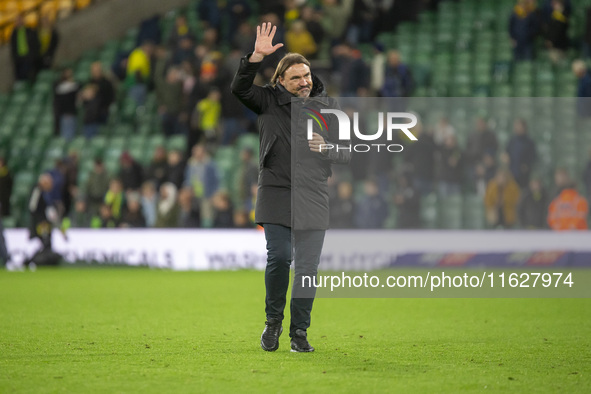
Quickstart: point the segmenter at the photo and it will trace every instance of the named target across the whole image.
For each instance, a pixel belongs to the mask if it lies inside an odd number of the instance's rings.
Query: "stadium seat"
[[[422,225],[423,228],[432,229],[438,228],[438,217],[439,215],[438,210],[438,206],[437,195],[431,194],[427,196],[421,197],[421,211],[420,213]]]
[[[443,198],[440,198],[439,205],[439,212],[440,220],[439,227],[445,229],[461,229],[463,224],[462,212],[463,204],[462,198],[461,194],[456,196],[451,196]]]
[[[172,136],[168,138],[166,145],[167,149],[170,150],[178,150],[182,152],[185,152],[187,148],[187,140],[185,136],[181,135],[175,135],[177,136]]]
[[[463,218],[464,220],[463,227],[467,229],[472,229],[479,230],[485,228],[485,211],[484,206],[483,197],[476,195],[468,195],[464,197],[463,209]]]

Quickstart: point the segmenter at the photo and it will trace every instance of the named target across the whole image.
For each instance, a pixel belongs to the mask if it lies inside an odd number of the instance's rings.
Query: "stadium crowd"
[[[221,8],[216,0],[204,0],[198,3],[203,32],[192,31],[184,15],[177,15],[173,32],[164,38],[156,17],[142,22],[136,50],[121,54],[110,68],[98,62],[92,64],[90,81],[75,81],[72,69],[65,69],[54,88],[55,134],[71,141],[77,133],[77,116],[83,112],[82,134],[90,140],[109,124],[109,108],[121,94],[142,108],[150,91],[156,94],[162,132],[167,136],[182,135],[187,137],[187,150],[157,148],[149,165],[143,166],[126,151],[121,156],[118,174],[110,174],[98,156],[86,184],[78,184],[78,153],[73,151],[49,172],[53,181],[44,186],[43,195],[48,204],[56,205],[67,226],[102,228],[125,227],[252,227],[258,170],[253,149],[241,150],[240,168],[236,168],[236,196],[221,186],[219,168],[212,158],[219,146],[232,145],[243,134],[256,133],[255,117],[232,96],[229,85],[243,55],[252,51],[255,35],[251,5],[245,0],[227,0]],[[520,118],[514,121],[512,138],[502,147],[488,118],[477,118],[465,146],[460,146],[453,124],[445,117],[434,125],[418,125],[413,131],[420,141],[406,146],[401,165],[377,158],[367,171],[337,171],[332,180],[331,224],[336,228],[383,228],[393,206],[397,207],[397,228],[421,228],[421,198],[434,193],[443,198],[469,193],[480,195],[485,204],[487,225],[492,228],[572,228],[572,217],[565,217],[555,201],[577,201],[575,228],[586,228],[587,200],[575,190],[575,175],[558,168],[552,186],[534,174],[537,154],[535,141],[528,135],[528,124]],[[269,80],[279,59],[287,52],[298,52],[317,62],[332,95],[343,97],[412,97],[415,78],[397,50],[387,50],[375,39],[381,32],[394,30],[398,22],[415,19],[424,8],[436,8],[439,1],[410,1],[323,0],[315,6],[296,0],[274,1],[259,1],[259,19],[278,26],[276,41],[286,43],[283,49],[265,59],[256,83],[263,84]],[[510,16],[508,39],[513,40],[515,61],[535,58],[534,43],[542,36],[552,62],[563,62],[569,44],[567,34],[569,14],[576,11],[569,0],[518,0]],[[34,48],[35,34],[17,27],[13,39],[13,54],[18,79],[32,78],[25,58]],[[580,97],[591,97],[591,74],[582,60],[573,63]],[[9,169],[0,161],[1,196],[0,206],[8,210],[10,196]],[[589,56],[591,45],[591,20],[589,16],[581,55]],[[588,198],[591,192],[591,160],[582,178]],[[374,52],[370,59],[362,57],[360,44],[373,44]],[[48,47],[46,33],[39,32],[43,49]]]

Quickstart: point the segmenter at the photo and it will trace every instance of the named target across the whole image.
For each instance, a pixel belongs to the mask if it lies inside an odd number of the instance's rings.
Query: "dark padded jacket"
[[[327,155],[311,152],[308,146],[306,130],[307,120],[312,119],[302,107],[311,108],[318,112],[321,108],[334,109],[338,107],[335,100],[327,97],[322,82],[313,75],[313,87],[309,100],[297,99],[293,108],[294,117],[292,120],[292,100],[296,97],[279,85],[275,86],[267,85],[263,87],[252,85],[261,63],[249,63],[248,56],[244,57],[231,85],[232,93],[246,106],[258,115],[257,124],[260,137],[259,178],[255,217],[257,224],[278,224],[298,230],[323,230],[329,227],[329,201],[327,181],[331,174],[331,163],[346,164],[350,161],[350,152],[346,150],[329,150]],[[338,141],[338,125],[334,115],[326,116],[327,126],[322,129],[315,124],[314,131],[320,134],[329,143],[348,144],[344,141]]]

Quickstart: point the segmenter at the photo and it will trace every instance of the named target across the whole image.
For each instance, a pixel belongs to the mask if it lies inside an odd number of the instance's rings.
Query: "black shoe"
[[[270,318],[265,323],[266,326],[262,334],[260,343],[263,350],[271,352],[277,350],[279,346],[279,338],[283,331],[282,324],[282,320]]]
[[[312,352],[315,350],[309,343],[307,339],[307,334],[305,330],[297,329],[294,336],[291,339],[291,352]]]

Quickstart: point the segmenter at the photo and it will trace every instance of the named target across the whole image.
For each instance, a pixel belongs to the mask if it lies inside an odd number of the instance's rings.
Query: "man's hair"
[[[310,67],[309,61],[302,55],[298,53],[288,53],[281,59],[271,80],[271,86],[275,87],[280,77],[283,77],[286,71],[292,66],[298,64],[304,64]]]

